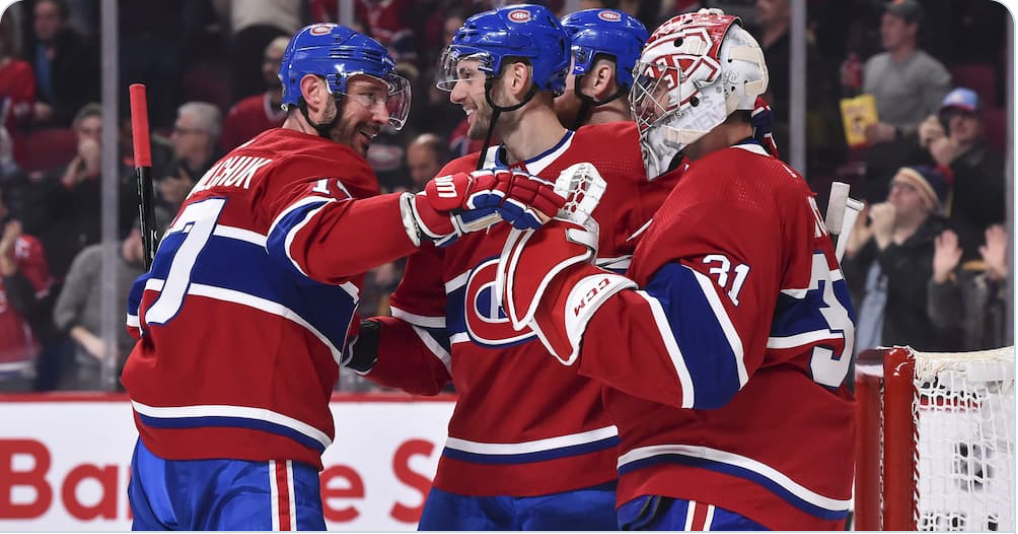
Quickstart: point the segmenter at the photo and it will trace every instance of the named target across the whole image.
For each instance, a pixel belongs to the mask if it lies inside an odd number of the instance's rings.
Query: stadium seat
[[[77,149],[77,136],[72,128],[47,128],[36,130],[20,138],[21,146],[16,148],[16,158],[19,164],[28,172],[45,171],[69,163],[75,156]]]
[[[957,87],[966,87],[975,91],[983,102],[984,106],[988,108],[996,106],[996,78],[994,66],[988,63],[962,63],[951,65],[949,69],[952,76],[952,86]]]
[[[994,107],[990,107],[985,110],[984,115],[984,124],[986,140],[991,149],[999,153],[1005,153],[1005,147],[1007,131],[1007,119],[1006,108]]]

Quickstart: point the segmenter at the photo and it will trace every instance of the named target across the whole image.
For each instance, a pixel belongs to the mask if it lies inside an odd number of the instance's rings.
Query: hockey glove
[[[349,368],[362,375],[367,373],[373,368],[378,356],[379,337],[382,324],[376,320],[361,320],[359,323],[355,321],[352,325],[348,334],[349,341],[344,351],[343,359],[340,363],[342,367]]]
[[[553,219],[540,230],[512,231],[505,245],[499,261],[496,288],[500,289],[500,300],[515,329],[519,330],[528,325],[532,326],[547,349],[564,365],[571,365],[579,355],[580,343],[587,324],[594,313],[611,295],[625,288],[636,287],[635,283],[625,277],[602,270],[591,264],[596,255],[598,237],[596,231],[562,219]]]
[[[448,246],[464,233],[480,230],[498,222],[499,216],[494,208],[482,207],[478,206],[478,201],[490,194],[497,184],[497,177],[490,171],[476,171],[472,173],[460,173],[435,178],[426,185],[425,191],[416,195],[404,194],[403,215],[404,223],[412,241],[419,246],[421,237],[434,241],[440,246]]]
[[[478,198],[482,206],[496,208],[503,219],[519,229],[537,229],[555,215],[565,202],[565,198],[557,192],[554,183],[518,170],[504,171],[497,174],[497,184],[491,194]]]

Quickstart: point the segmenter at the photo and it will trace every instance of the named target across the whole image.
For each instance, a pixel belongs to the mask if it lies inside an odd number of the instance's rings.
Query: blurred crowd
[[[127,335],[102,340],[100,194],[102,127],[116,127],[118,144],[120,264],[117,268],[117,302],[125,302],[131,283],[143,270],[141,237],[138,229],[131,124],[126,98],[128,83],[147,84],[158,223],[164,229],[193,186],[220,156],[262,131],[283,124],[278,66],[290,35],[308,22],[338,20],[337,0],[119,0],[119,125],[104,125],[100,96],[99,0],[24,0],[7,9],[0,21],[0,325],[0,391],[99,390],[102,359],[112,352],[121,364],[132,346]],[[832,181],[846,181],[867,206],[850,240],[844,265],[858,317],[858,349],[907,343],[920,350],[971,350],[1003,346],[1014,336],[1006,322],[1009,229],[1005,228],[1004,132],[1005,128],[1005,7],[990,0],[807,0],[807,166],[803,171],[823,208]],[[480,148],[467,137],[465,116],[434,83],[439,52],[469,15],[505,2],[482,0],[353,0],[355,27],[390,48],[404,76],[413,81],[413,105],[407,129],[382,131],[367,154],[384,191],[418,191],[450,159]],[[774,108],[778,146],[789,147],[790,0],[581,0],[540,2],[564,16],[566,8],[617,8],[640,18],[650,30],[672,15],[702,7],[718,7],[741,16],[764,49],[771,75],[767,98]],[[402,264],[394,263],[370,271],[359,306],[362,315],[386,314],[389,295],[402,278]],[[848,146],[839,100],[861,94],[873,95],[879,120],[865,128],[866,145]],[[357,390],[369,387],[352,376],[343,377],[340,389]]]

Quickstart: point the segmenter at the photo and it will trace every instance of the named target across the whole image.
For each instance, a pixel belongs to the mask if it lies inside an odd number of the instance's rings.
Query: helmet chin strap
[[[573,124],[572,130],[576,130],[582,126],[587,119],[593,107],[598,107],[609,103],[626,93],[621,87],[615,93],[603,101],[598,101],[592,97],[583,93],[581,89],[581,80],[586,75],[579,75],[574,78],[574,93],[581,99],[581,105]]]
[[[503,112],[510,112],[519,109],[530,101],[536,93],[537,87],[532,83],[527,93],[519,103],[509,106],[503,107],[496,104],[491,97],[491,91],[493,83],[493,78],[488,77],[485,82],[485,97],[488,104],[493,110],[484,142],[478,160],[476,170],[482,170],[486,153],[490,146],[496,122],[499,116]]]
[[[314,128],[320,137],[327,140],[332,140],[330,134],[331,130],[338,122],[340,114],[340,108],[342,101],[342,95],[334,96],[336,107],[336,113],[332,119],[326,123],[318,123],[311,119],[309,115],[307,103],[302,95],[298,101],[298,106],[303,116],[309,125]]]

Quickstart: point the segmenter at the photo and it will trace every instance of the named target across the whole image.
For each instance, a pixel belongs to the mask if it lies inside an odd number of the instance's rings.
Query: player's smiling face
[[[348,145],[364,157],[372,140],[390,120],[387,106],[388,88],[385,82],[369,76],[354,76],[347,84],[346,93],[343,97],[338,124],[333,130],[332,135],[334,141]]]
[[[467,135],[471,139],[483,139],[486,134],[492,113],[492,109],[487,103],[485,95],[485,86],[486,74],[479,69],[480,61],[475,59],[465,59],[458,62],[456,68],[456,81],[450,93],[450,102],[462,106],[467,116],[469,126]]]

